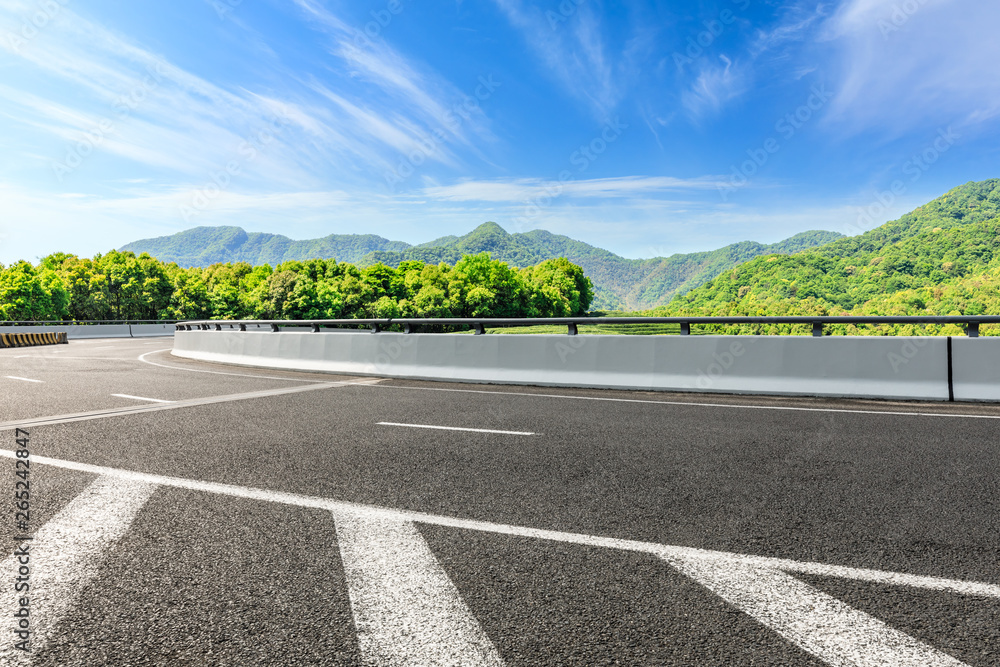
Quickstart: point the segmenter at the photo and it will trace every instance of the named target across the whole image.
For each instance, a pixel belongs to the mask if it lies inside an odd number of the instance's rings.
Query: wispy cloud
[[[381,40],[370,39],[312,0],[295,0],[308,23],[334,37],[327,50],[343,60],[347,74],[341,90],[291,72],[283,89],[254,91],[204,79],[61,5],[58,14],[26,45],[0,39],[0,57],[16,60],[57,84],[30,89],[14,83],[0,88],[4,116],[14,123],[65,142],[50,158],[54,170],[63,175],[58,165],[75,144],[85,145],[85,151],[109,154],[150,169],[171,171],[195,184],[236,159],[239,163],[239,186],[272,190],[318,186],[325,176],[360,183],[378,181],[402,157],[419,149],[427,160],[456,169],[462,161],[447,146],[451,141],[475,155],[480,141],[493,140],[481,108],[464,109],[460,122],[447,123],[450,110],[466,97],[438,75],[400,55]],[[6,0],[0,7],[0,35],[13,34],[38,6],[23,0]],[[260,134],[267,133],[267,147],[245,148]],[[58,101],[38,91],[61,89]],[[426,139],[436,131],[445,141],[431,144]]]
[[[314,0],[293,0],[316,28],[327,33],[331,37],[330,53],[343,60],[352,75],[371,84],[387,100],[386,109],[396,110],[395,118],[366,123],[366,127],[379,128],[380,140],[385,138],[384,127],[399,120],[398,110],[405,109],[410,113],[412,124],[420,127],[424,134],[443,129],[454,141],[468,146],[472,145],[471,135],[477,135],[481,138],[491,138],[484,115],[479,108],[463,110],[464,123],[449,122],[455,107],[461,104],[472,92],[465,93],[428,68],[406,58],[377,35],[372,37],[342,20]],[[372,120],[374,112],[369,108],[365,113],[368,120]],[[420,140],[414,134],[410,140]]]
[[[751,86],[751,71],[723,55],[719,57],[721,64],[702,68],[693,84],[681,94],[682,104],[696,122],[705,114],[717,112],[728,102],[744,93]]]
[[[587,197],[616,198],[654,195],[671,191],[690,190],[713,190],[724,182],[721,177],[710,176],[688,179],[668,177],[628,176],[624,177],[593,179],[562,182],[539,179],[516,179],[481,181],[466,180],[452,185],[426,187],[422,192],[425,197],[440,201],[520,202],[531,200],[556,191],[563,197]]]
[[[588,103],[599,118],[603,118],[610,114],[621,99],[623,93],[618,84],[620,78],[606,44],[599,15],[587,4],[573,4],[574,12],[558,15],[559,19],[554,22],[552,10],[547,14],[539,7],[526,7],[521,0],[494,0],[512,25],[523,33],[526,44],[533,50],[556,79],[570,94]]]
[[[984,26],[1000,25],[1000,4],[978,0],[925,0],[921,2],[901,3],[890,0],[848,0],[825,24],[825,37],[835,50],[839,82],[835,87],[839,92],[830,108],[830,116],[852,131],[877,129],[890,135],[899,135],[920,126],[967,122],[978,123],[993,118],[1000,109],[1000,78],[996,77],[995,64],[1000,61],[1000,41],[984,37]]]
[[[826,6],[821,3],[807,11],[799,6],[793,5],[788,8],[786,16],[774,26],[758,29],[756,35],[748,50],[752,57],[756,58],[765,53],[774,51],[789,43],[803,40],[812,35],[817,24],[821,22],[828,14]]]

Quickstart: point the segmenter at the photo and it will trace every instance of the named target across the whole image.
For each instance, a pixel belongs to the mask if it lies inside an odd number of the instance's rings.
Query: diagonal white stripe
[[[498,666],[504,664],[491,641],[477,622],[414,524],[384,518],[334,512],[338,538],[359,645],[365,664],[375,666]]]
[[[0,615],[4,620],[6,638],[0,644],[0,665],[30,664],[28,654],[14,648],[15,639],[12,632],[7,632],[19,607],[19,597],[29,597],[29,608],[31,652],[36,653],[44,646],[60,619],[75,601],[82,590],[96,574],[104,555],[125,533],[141,508],[156,488],[155,484],[101,475],[36,533],[33,540],[21,543],[28,546],[29,591],[15,592],[14,583],[21,564],[12,554],[0,564]]]
[[[145,473],[41,456],[31,456],[34,463],[146,483],[303,507],[314,508],[360,516],[421,523],[491,533],[651,554],[662,557],[674,556],[713,561],[733,561],[757,567],[791,571],[952,592],[958,594],[1000,599],[1000,585],[982,582],[968,581],[808,562],[804,562],[670,545],[611,537],[542,529],[369,505],[301,494]],[[0,449],[0,458],[16,459],[15,451]]]
[[[666,561],[734,606],[805,650],[835,667],[958,667],[965,664],[806,584],[783,572],[739,562],[671,556],[662,556]]]

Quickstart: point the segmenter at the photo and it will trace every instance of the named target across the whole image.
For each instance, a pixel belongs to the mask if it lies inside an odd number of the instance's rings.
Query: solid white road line
[[[90,361],[94,360],[107,361],[119,361],[133,363],[136,361],[129,357],[112,357],[90,356],[69,356],[60,354],[56,357],[56,352],[33,355],[20,355],[13,358],[50,359],[61,361],[66,360],[85,360]]]
[[[439,526],[618,550],[646,553],[664,558],[677,557],[729,562],[762,568],[784,570],[950,592],[958,594],[1000,599],[1000,585],[977,582],[805,562],[668,545],[617,538],[526,527],[380,507],[300,494],[144,473],[33,455],[33,463],[158,485],[323,510],[362,517],[386,519],[401,522],[413,522]],[[16,459],[15,451],[0,449],[0,457]]]
[[[128,399],[138,400],[166,404],[170,403],[174,403],[175,401],[166,400],[151,398],[142,397],[130,395],[120,394],[111,394],[111,396],[123,398]]]
[[[666,561],[731,604],[808,652],[836,667],[955,667],[965,664],[806,584],[780,571],[738,563],[691,558],[665,557]]]
[[[677,406],[717,408],[835,413],[921,417],[938,417],[980,419],[1000,419],[1000,415],[985,415],[958,413],[909,412],[901,411],[848,409],[844,408],[812,408],[808,407],[710,403],[689,401],[676,401],[586,396],[509,391],[496,391],[434,387],[419,387],[387,384],[371,384],[380,389],[450,392],[540,398],[549,398],[588,401],[630,403]],[[404,378],[386,378],[399,380]]]
[[[21,597],[28,597],[31,647],[33,654],[42,648],[61,618],[97,573],[104,556],[125,533],[144,504],[156,488],[154,484],[117,477],[102,476],[92,482],[87,488],[37,531],[33,540],[19,543],[27,548],[28,556],[9,556],[0,565],[0,581],[4,582],[0,595],[0,615],[8,627],[13,626]],[[0,665],[28,664],[28,655],[14,647],[15,635],[6,628],[4,641],[0,642]],[[27,591],[15,592],[14,583],[23,566],[29,568],[30,587]],[[27,565],[19,561],[27,559]]]
[[[385,422],[378,422],[377,425],[393,426],[424,429],[431,429],[455,431],[516,435],[537,435],[532,432],[527,432],[485,429],[431,425]]]
[[[32,426],[51,425],[107,418],[127,414],[175,409],[259,398],[312,391],[345,386],[353,383],[333,382],[237,394],[181,400],[166,404],[146,405],[130,407],[115,408],[63,415],[50,416],[0,423],[0,431],[11,430],[18,427],[25,428]]]
[[[13,376],[6,376],[6,378],[10,379],[23,381],[35,383],[44,383],[44,381],[37,380],[28,378]]]
[[[150,365],[172,370],[232,376],[253,378],[260,379],[283,380],[293,382],[320,383],[325,381],[320,379],[312,380],[297,378],[278,377],[252,374],[227,372],[202,369],[198,369],[167,365],[151,361],[145,358],[148,355],[170,350],[173,348],[163,348],[142,354],[138,358],[139,361]]]
[[[360,650],[365,664],[374,666],[471,665],[503,665],[502,661],[492,643],[470,611],[414,524],[377,517],[365,517],[334,512],[337,533]]]

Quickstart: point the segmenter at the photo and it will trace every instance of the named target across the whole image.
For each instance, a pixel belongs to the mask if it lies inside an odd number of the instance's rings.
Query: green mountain
[[[792,314],[969,315],[1000,313],[1000,178],[967,183],[899,218],[858,236],[844,238],[796,254],[762,256],[728,270],[700,286],[674,298],[662,312],[672,314]]]
[[[136,241],[120,248],[138,253],[147,252],[161,260],[185,266],[207,266],[213,263],[243,261],[252,264],[277,264],[283,261],[334,257],[339,260],[365,266],[380,262],[395,267],[402,261],[415,260],[436,264],[442,262],[452,265],[464,255],[488,252],[494,258],[516,266],[530,266],[551,258],[564,257],[581,266],[596,288],[595,309],[644,309],[666,304],[672,297],[699,286],[729,268],[764,254],[790,253],[817,246],[842,236],[834,232],[820,231],[804,232],[779,243],[766,245],[748,241],[730,245],[715,251],[675,255],[642,260],[627,259],[600,248],[542,230],[510,234],[493,222],[486,222],[464,236],[445,236],[428,243],[413,246],[372,235],[332,235],[316,240],[295,241],[279,235],[248,233],[237,227],[199,227],[166,237]]]
[[[183,267],[206,267],[214,263],[245,262],[255,265],[267,264],[276,265],[284,261],[335,257],[341,261],[356,263],[366,254],[376,251],[398,251],[408,248],[409,244],[391,241],[376,235],[331,235],[318,239],[296,241],[282,235],[263,233],[248,233],[239,227],[222,226],[218,227],[197,227],[168,236],[139,240],[121,247],[120,251],[145,252],[165,262],[174,262]]]

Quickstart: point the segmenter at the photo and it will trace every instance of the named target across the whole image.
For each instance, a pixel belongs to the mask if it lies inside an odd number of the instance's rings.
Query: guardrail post
[[[311,323],[311,328],[312,332],[317,333],[321,332],[320,331],[320,325],[317,323]]]
[[[376,323],[373,323],[370,325],[371,333],[378,333],[382,330],[380,324]]]
[[[690,322],[680,322],[680,335],[690,335]]]
[[[243,332],[247,331],[246,330],[246,324],[244,323],[240,323],[239,326],[239,330]]]
[[[477,323],[473,323],[474,335],[482,335],[486,333],[483,323],[475,322]]]
[[[570,322],[572,323],[568,323],[568,335],[574,336],[578,334],[578,329],[576,323]]]
[[[416,323],[407,322],[403,324],[403,332],[406,334],[416,333],[419,327]]]
[[[968,337],[974,338],[979,336],[979,322],[973,321],[968,323],[967,332]]]
[[[823,322],[812,322],[812,337],[823,337]]]
[[[270,326],[270,330],[273,332],[279,332],[279,328],[277,324],[271,322]]]
[[[215,330],[217,331],[221,331],[222,329],[222,327],[220,323],[216,323],[215,326]]]

